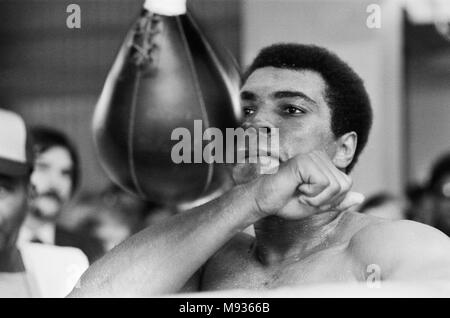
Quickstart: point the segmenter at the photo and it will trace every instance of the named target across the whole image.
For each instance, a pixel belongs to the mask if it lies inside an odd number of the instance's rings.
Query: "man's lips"
[[[236,165],[241,167],[245,166],[249,167],[253,166],[254,172],[257,174],[272,174],[277,172],[280,165],[280,159],[277,153],[265,151],[261,151],[261,149],[259,149],[253,153],[247,149],[242,149],[237,151],[238,155]],[[241,157],[238,157],[240,153]],[[248,170],[249,173],[252,170]]]

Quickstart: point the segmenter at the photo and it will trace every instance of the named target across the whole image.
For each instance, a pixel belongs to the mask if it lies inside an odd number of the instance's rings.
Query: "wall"
[[[407,93],[406,102],[408,106],[408,163],[408,178],[410,182],[417,182],[421,183],[427,181],[431,166],[438,156],[450,151],[450,43],[438,34],[432,25],[412,25],[408,24],[406,28],[406,85]]]

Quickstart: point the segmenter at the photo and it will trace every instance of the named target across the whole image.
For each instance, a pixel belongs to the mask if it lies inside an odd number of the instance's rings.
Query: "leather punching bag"
[[[128,33],[108,76],[95,111],[93,123],[95,143],[101,164],[111,179],[125,189],[147,200],[169,204],[189,203],[222,190],[227,177],[225,167],[214,163],[174,163],[171,157],[171,149],[178,141],[170,139],[174,128],[183,127],[191,131],[193,150],[200,142],[202,147],[209,142],[194,139],[194,120],[202,120],[203,128],[216,127],[225,132],[225,128],[233,128],[239,126],[240,112],[238,103],[239,73],[229,58],[210,44],[202,33],[190,14],[183,9],[165,10],[168,3],[175,2],[183,7],[181,0],[148,0],[135,24]]]

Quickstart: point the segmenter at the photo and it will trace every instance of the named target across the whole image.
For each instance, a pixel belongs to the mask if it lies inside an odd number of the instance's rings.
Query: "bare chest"
[[[281,264],[267,266],[263,265],[250,256],[236,255],[234,259],[223,259],[222,262],[215,262],[205,273],[202,285],[202,290],[212,290],[235,289],[243,288],[248,289],[270,289],[285,286],[291,286],[315,283],[348,282],[361,280],[362,276],[357,266],[341,247],[337,247],[321,251],[305,257],[301,256],[287,260]]]

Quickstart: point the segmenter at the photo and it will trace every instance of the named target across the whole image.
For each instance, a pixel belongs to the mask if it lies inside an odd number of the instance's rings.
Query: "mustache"
[[[53,190],[49,190],[41,193],[37,193],[35,198],[40,198],[45,197],[53,199],[59,203],[62,204],[63,202],[63,200],[57,191]]]

